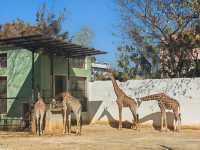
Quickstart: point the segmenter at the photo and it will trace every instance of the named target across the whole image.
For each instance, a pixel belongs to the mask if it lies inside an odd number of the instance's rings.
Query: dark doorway
[[[72,95],[80,100],[82,105],[82,111],[85,112],[87,111],[87,84],[86,84],[87,82],[87,78],[83,77],[70,77],[70,91]]]
[[[67,86],[66,85],[66,76],[64,76],[56,75],[55,78],[55,95],[57,95],[62,92],[66,91],[67,87],[66,89]]]

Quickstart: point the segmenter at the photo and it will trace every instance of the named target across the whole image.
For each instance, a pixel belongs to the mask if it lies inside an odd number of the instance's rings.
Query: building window
[[[56,75],[55,78],[55,95],[57,95],[61,93],[66,91],[66,76],[64,76]]]
[[[71,58],[70,60],[70,64],[71,68],[85,68],[85,58],[84,57],[82,58]]]
[[[7,96],[7,78],[5,77],[0,76],[0,114],[4,114],[7,113],[7,98],[6,100]]]
[[[7,66],[7,53],[1,53],[0,56],[0,68],[6,68]]]
[[[70,77],[70,91],[73,96],[80,100],[80,101],[82,105],[82,111],[85,112],[87,111],[87,93],[86,88],[87,90],[86,85],[86,78],[82,77]]]

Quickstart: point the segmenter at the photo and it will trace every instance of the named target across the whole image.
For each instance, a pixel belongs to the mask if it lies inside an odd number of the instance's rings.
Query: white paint
[[[110,67],[110,65],[109,64],[105,64],[104,62],[104,64],[100,63],[92,63],[92,67],[94,68],[105,69],[109,69]]]
[[[163,92],[179,101],[181,106],[182,124],[187,125],[195,124],[196,125],[200,125],[200,78],[181,78],[177,79],[159,79],[137,80],[130,80],[126,82],[118,82],[118,84],[123,91],[129,96],[133,98],[138,97],[144,96],[161,92]],[[90,82],[88,86],[89,86],[89,102],[92,101],[92,102],[97,101],[102,101],[101,105],[96,112],[96,113],[92,119],[92,123],[99,121],[104,121],[108,120],[106,115],[101,116],[105,108],[114,119],[118,120],[118,110],[116,102],[116,96],[113,89],[112,82],[110,81],[96,81],[94,82]],[[139,109],[139,115],[141,119],[146,116],[160,111],[156,101],[150,101],[142,103]],[[123,120],[132,121],[132,116],[128,108],[123,108]],[[89,108],[89,114],[94,109],[91,105]],[[153,121],[149,120],[148,123]]]

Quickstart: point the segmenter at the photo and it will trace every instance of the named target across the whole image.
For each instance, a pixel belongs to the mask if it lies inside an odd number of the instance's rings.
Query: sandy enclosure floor
[[[124,150],[122,149],[131,150],[137,149],[160,150],[200,150],[200,130],[194,130],[184,129],[179,133],[175,133],[171,131],[166,133],[164,132],[160,132],[156,130],[149,128],[141,128],[139,132],[131,129],[123,129],[119,131],[115,128],[105,125],[89,125],[87,126],[83,126],[83,131],[82,136],[75,136],[73,133],[71,136],[67,135],[45,135],[41,137],[28,133],[4,132],[0,131],[0,150],[95,150],[108,150],[106,149],[115,150]]]

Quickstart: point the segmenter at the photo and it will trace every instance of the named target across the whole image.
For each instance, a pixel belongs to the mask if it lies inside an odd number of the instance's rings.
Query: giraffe
[[[141,102],[143,101],[147,101],[154,100],[158,101],[158,105],[161,111],[161,131],[163,131],[163,123],[165,124],[164,128],[167,132],[168,129],[167,128],[166,109],[168,110],[172,110],[174,114],[174,131],[179,131],[181,123],[181,122],[180,105],[178,101],[170,97],[164,93],[156,93],[158,94],[154,94],[147,96],[143,96],[145,97],[138,98]],[[177,126],[178,123],[178,128]],[[164,119],[164,123],[163,121]]]
[[[65,92],[61,95],[63,95],[63,102],[64,118],[64,133],[66,133],[66,127],[67,117],[68,119],[68,134],[72,133],[71,132],[71,111],[73,111],[76,117],[77,124],[76,131],[76,135],[81,135],[81,117],[82,107],[80,101],[74,97],[68,92]]]
[[[121,130],[122,128],[122,108],[125,107],[129,107],[130,110],[133,116],[133,127],[134,125],[136,130],[138,127],[139,120],[139,116],[137,112],[138,110],[139,105],[136,101],[136,100],[132,98],[127,96],[119,87],[111,71],[105,73],[105,78],[110,78],[112,82],[115,94],[116,94],[117,99],[116,101],[118,106],[119,116],[119,124],[118,129]]]
[[[71,111],[73,111],[75,115],[77,123],[76,131],[76,135],[81,135],[81,127],[82,117],[81,119],[82,107],[80,101],[76,98],[72,96],[69,92],[64,92],[62,93],[63,103],[64,119],[64,133],[66,133],[66,126],[67,122],[68,122],[68,126],[67,124],[68,130],[68,134],[72,133],[71,132]],[[67,120],[68,118],[68,121]]]
[[[38,99],[36,103],[34,105],[34,111],[36,122],[36,131],[39,136],[44,133],[43,132],[44,117],[46,109],[46,103],[45,105],[44,101],[40,96],[40,94],[38,94]]]

